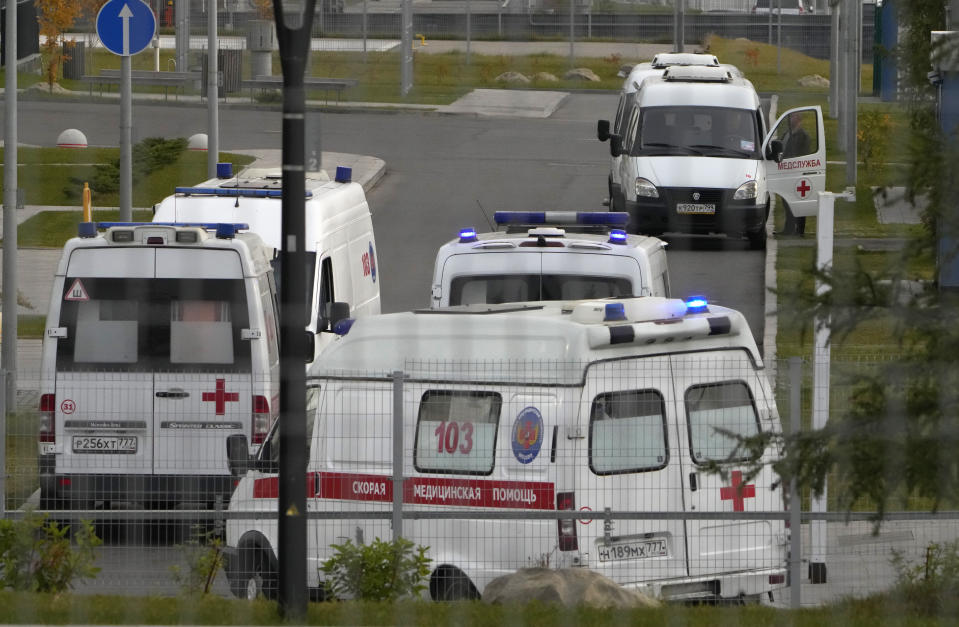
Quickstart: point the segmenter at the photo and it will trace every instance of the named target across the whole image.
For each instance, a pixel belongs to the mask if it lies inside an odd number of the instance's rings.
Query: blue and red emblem
[[[544,426],[540,411],[534,407],[526,407],[519,414],[513,426],[511,442],[513,454],[520,463],[527,464],[533,461],[538,455],[542,446]]]

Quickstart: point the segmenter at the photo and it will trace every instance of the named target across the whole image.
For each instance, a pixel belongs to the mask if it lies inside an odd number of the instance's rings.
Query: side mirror
[[[615,135],[610,135],[610,152],[613,157],[618,157],[623,153],[622,140],[619,136]]]
[[[598,120],[597,125],[597,137],[599,141],[603,142],[607,141],[610,137],[610,122],[607,120]]]
[[[228,437],[226,441],[228,465],[231,475],[235,477],[242,477],[246,475],[251,465],[251,461],[246,436],[242,434],[233,434]]]
[[[776,139],[770,141],[767,147],[767,151],[766,158],[774,161],[779,164],[783,158],[784,146],[783,141]]]
[[[318,331],[322,332],[331,330],[332,326],[338,322],[350,316],[350,308],[349,303],[341,302],[332,302],[324,305],[319,318],[317,326]]]
[[[306,364],[312,362],[315,354],[315,334],[308,330],[305,332],[304,353],[304,360]]]

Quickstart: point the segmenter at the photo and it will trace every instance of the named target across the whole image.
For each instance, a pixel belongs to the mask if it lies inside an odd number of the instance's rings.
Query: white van
[[[255,234],[236,232],[247,225],[176,226],[147,223],[82,223],[79,237],[67,241],[54,278],[41,357],[39,452],[40,506],[44,509],[88,509],[134,503],[154,510],[188,504],[207,507],[228,499],[233,487],[224,448],[227,435],[238,434],[256,450],[279,414],[278,320],[270,250]]]
[[[306,246],[310,267],[306,270],[309,281],[307,299],[311,313],[307,329],[315,334],[314,359],[332,336],[329,332],[338,320],[378,314],[380,310],[380,294],[375,242],[370,209],[362,186],[350,181],[351,169],[340,167],[338,179],[331,182],[324,172],[306,172]],[[180,187],[155,207],[154,222],[244,222],[270,246],[277,250],[282,249],[281,234],[282,175],[279,169],[247,169],[242,175],[213,179],[192,187]],[[277,256],[274,260],[277,279],[280,275]]]
[[[622,137],[625,132],[625,126],[635,105],[633,94],[641,88],[644,80],[648,77],[661,77],[666,69],[672,66],[698,66],[724,68],[734,77],[742,77],[742,73],[736,66],[729,64],[721,64],[715,55],[700,53],[659,53],[653,57],[652,61],[634,65],[626,75],[619,99],[615,116],[611,126],[608,120],[598,120],[597,136],[600,141],[607,141],[612,134]],[[611,199],[614,185],[619,185],[619,163],[623,156],[613,154],[608,184],[609,198]]]
[[[626,234],[620,227],[624,227],[628,218],[626,213],[545,211],[541,212],[516,212],[500,211],[493,214],[497,227],[507,230],[480,234],[470,227],[460,231],[460,236],[439,248],[435,262],[431,298],[432,308],[464,304],[638,296],[648,295],[669,296],[669,282],[664,241],[656,238]]]
[[[391,538],[393,420],[402,420],[404,499],[403,536],[428,548],[432,599],[478,598],[493,578],[529,566],[590,568],[630,587],[672,600],[763,600],[786,583],[786,531],[783,521],[701,517],[712,512],[760,512],[784,509],[783,488],[767,463],[757,475],[746,474],[746,465],[758,453],[738,447],[731,434],[748,436],[780,429],[773,393],[752,335],[741,313],[699,301],[645,298],[464,307],[383,315],[356,321],[345,337],[329,346],[307,381],[315,387],[315,413],[308,413],[308,510],[307,583],[315,591],[322,586],[320,566],[332,555],[331,543]],[[276,590],[277,430],[252,461],[242,451],[242,437],[231,451],[231,466],[240,479],[230,503],[231,516],[226,525],[227,575],[237,596],[273,595]],[[323,513],[368,511],[374,517],[320,518]],[[544,511],[576,510],[576,519],[543,518]],[[773,462],[779,452],[770,448],[759,454],[763,462]],[[394,416],[394,392],[402,400],[403,416]],[[711,462],[720,462],[726,475],[706,472]],[[399,393],[390,375],[396,370],[404,373]],[[624,512],[667,515],[629,518]]]
[[[634,104],[622,135],[610,134],[612,153],[623,157],[612,180],[610,208],[631,214],[629,231],[657,235],[667,232],[726,234],[733,237],[746,236],[753,248],[764,249],[770,194],[777,194],[789,203],[795,215],[810,215],[816,212],[816,192],[825,189],[825,137],[820,107],[801,107],[785,112],[768,135],[758,95],[749,80],[735,77],[723,68],[697,67],[670,67],[662,77],[649,77],[634,95]],[[806,141],[798,141],[799,131],[791,130],[791,122],[797,122]]]

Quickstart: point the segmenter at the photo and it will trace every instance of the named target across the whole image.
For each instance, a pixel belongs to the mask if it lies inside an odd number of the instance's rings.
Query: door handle
[[[690,490],[694,492],[698,490],[697,479],[697,473],[692,471],[689,475],[690,486]]]
[[[180,399],[189,397],[189,393],[181,389],[176,388],[166,391],[159,391],[154,394],[158,398],[163,398]]]

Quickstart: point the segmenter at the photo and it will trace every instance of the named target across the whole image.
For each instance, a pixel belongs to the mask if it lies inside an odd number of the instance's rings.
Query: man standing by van
[[[805,155],[811,153],[811,143],[809,135],[802,126],[802,115],[797,111],[789,116],[789,129],[783,140],[784,145],[783,158],[789,158]],[[788,203],[784,199],[785,213],[784,227],[781,235],[797,235],[801,236],[804,234],[806,217],[794,217]]]

